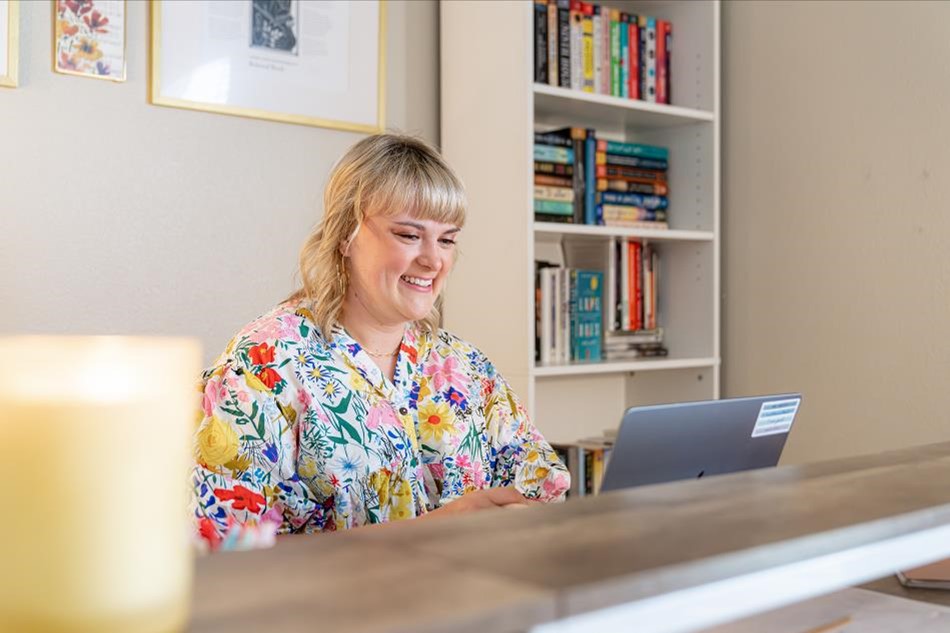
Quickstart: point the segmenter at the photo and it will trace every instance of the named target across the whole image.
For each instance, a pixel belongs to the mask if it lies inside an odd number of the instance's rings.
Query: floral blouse
[[[328,531],[419,516],[475,489],[510,485],[529,498],[547,501],[561,500],[570,484],[569,474],[547,442],[528,419],[525,410],[489,360],[479,350],[443,330],[434,335],[408,328],[399,349],[394,379],[390,381],[355,340],[339,325],[329,341],[322,337],[309,311],[293,303],[284,303],[245,327],[229,344],[224,354],[204,373],[201,421],[196,434],[196,463],[193,473],[195,512],[200,534],[214,548],[238,525],[249,529],[271,520],[281,533]]]

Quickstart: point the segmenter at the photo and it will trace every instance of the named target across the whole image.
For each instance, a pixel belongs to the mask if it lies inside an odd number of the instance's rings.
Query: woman
[[[427,515],[431,516],[562,499],[570,478],[551,448],[527,418],[524,409],[489,360],[476,348],[439,328],[440,293],[454,261],[467,203],[459,180],[434,149],[418,139],[387,134],[369,137],[354,145],[335,167],[325,191],[323,220],[303,246],[300,259],[302,289],[237,334],[218,361],[203,374],[203,415],[197,434],[197,461],[193,477],[200,533],[212,547],[250,545],[272,524],[282,533],[327,531]]]

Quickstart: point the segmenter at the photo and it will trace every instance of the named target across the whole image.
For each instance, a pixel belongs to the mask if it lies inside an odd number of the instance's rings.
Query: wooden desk
[[[336,631],[519,631],[548,623],[547,630],[571,630],[572,623],[610,628],[650,625],[649,630],[679,631],[697,627],[697,616],[709,625],[879,577],[895,570],[950,556],[950,443],[864,457],[745,473],[699,481],[652,486],[526,510],[498,510],[466,516],[361,529],[335,534],[289,537],[270,550],[209,556],[198,561],[192,631],[303,631],[327,628]],[[768,596],[771,602],[756,602],[756,595]]]

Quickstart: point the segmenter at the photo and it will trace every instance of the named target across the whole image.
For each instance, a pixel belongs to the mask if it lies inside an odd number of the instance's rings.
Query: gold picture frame
[[[83,46],[92,46],[92,56],[97,54],[102,58],[103,52],[99,47],[99,35],[108,33],[104,29],[97,32],[94,27],[90,27],[89,18],[94,12],[98,12],[95,4],[121,7],[122,18],[121,35],[121,52],[119,53],[114,42],[106,42],[114,54],[105,58],[114,64],[118,59],[122,71],[114,73],[111,65],[87,57],[77,63],[76,55],[69,56],[59,49],[64,40],[69,40],[79,33],[63,33],[64,24],[58,13],[61,5],[71,4],[64,0],[51,0],[52,46],[51,64],[54,73],[109,81],[118,83],[126,81],[127,74],[128,18],[128,9],[126,0],[94,0],[83,5],[86,14],[80,15],[73,11],[74,24],[65,26],[65,28],[81,28],[85,19],[85,30],[82,39],[86,41]],[[109,12],[113,15],[105,17],[115,17],[114,12]],[[83,56],[81,51],[77,56]],[[68,7],[64,12],[69,13]]]
[[[341,117],[327,116],[314,112],[308,114],[273,110],[237,104],[219,103],[169,95],[163,91],[162,45],[163,31],[163,0],[150,0],[150,13],[148,59],[148,103],[155,105],[295,124],[371,134],[382,132],[385,128],[386,20],[387,5],[386,0],[373,0],[369,2],[349,3],[361,10],[374,3],[378,9],[378,48],[375,60],[376,77],[375,84],[376,103],[374,122],[348,121]],[[261,0],[246,0],[253,18],[254,8],[251,3]],[[193,11],[196,5],[207,4],[207,0],[190,3]],[[185,5],[176,2],[174,9],[181,10]]]
[[[5,69],[0,67],[0,86],[5,87],[15,88],[18,84],[19,14],[19,0],[0,0],[0,4],[5,4],[6,25],[0,24],[6,42],[0,42],[0,46],[4,46],[6,57]]]

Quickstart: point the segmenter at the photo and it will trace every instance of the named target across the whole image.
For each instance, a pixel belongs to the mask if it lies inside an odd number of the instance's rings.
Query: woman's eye
[[[456,241],[452,239],[447,238],[443,238],[439,240],[443,245],[450,246],[455,245]]]
[[[403,233],[401,234],[396,234],[400,237],[409,240],[415,240],[419,239],[419,236],[414,234],[407,234]]]

